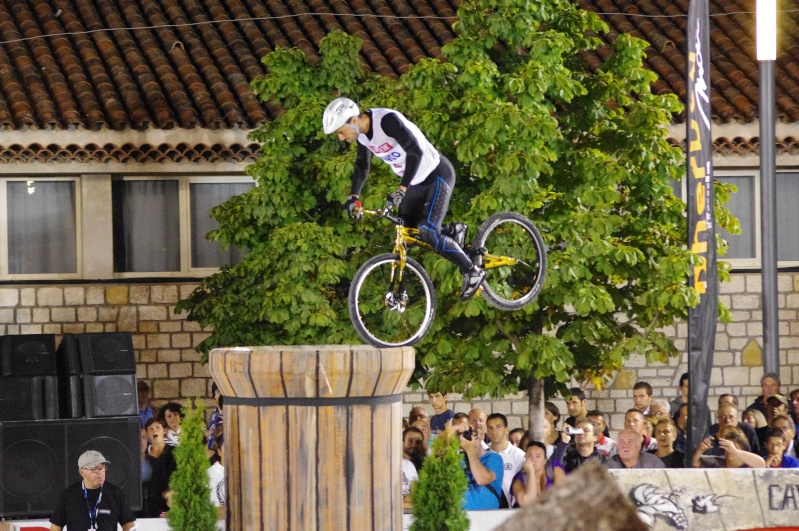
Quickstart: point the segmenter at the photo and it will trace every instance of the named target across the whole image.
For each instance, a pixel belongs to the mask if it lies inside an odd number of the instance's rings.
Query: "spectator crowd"
[[[174,456],[174,449],[180,444],[181,424],[184,414],[182,404],[170,402],[158,408],[150,404],[150,389],[147,383],[141,380],[138,383],[138,408],[141,425],[141,436],[140,457],[142,489],[142,500],[141,509],[135,515],[141,518],[152,518],[165,517],[170,505],[171,495],[169,488],[170,476],[178,469]],[[218,510],[220,519],[224,519],[226,504],[224,470],[223,466],[224,444],[223,398],[215,383],[211,387],[216,406],[205,431],[205,437],[207,446],[208,466],[207,472],[211,501]]]
[[[679,395],[672,400],[653,396],[652,386],[642,380],[633,386],[633,407],[625,412],[623,428],[611,439],[606,420],[608,412],[588,409],[586,394],[581,388],[572,388],[565,398],[568,415],[561,424],[561,412],[553,402],[545,404],[542,441],[531,440],[527,431],[521,428],[510,429],[505,415],[476,408],[467,412],[454,413],[447,405],[447,393],[435,392],[427,396],[434,413],[431,418],[423,406],[413,407],[404,423],[402,472],[405,507],[409,506],[409,494],[428,453],[432,439],[449,427],[458,437],[468,486],[463,505],[466,510],[482,510],[524,506],[589,460],[597,460],[609,469],[656,468],[799,468],[796,452],[797,438],[796,424],[799,419],[799,388],[786,395],[781,393],[779,378],[773,373],[761,377],[761,395],[743,410],[736,396],[728,394],[719,395],[714,424],[709,406],[705,406],[706,425],[702,430],[708,435],[689,449],[686,434],[688,417],[689,379],[686,372],[679,381]]]

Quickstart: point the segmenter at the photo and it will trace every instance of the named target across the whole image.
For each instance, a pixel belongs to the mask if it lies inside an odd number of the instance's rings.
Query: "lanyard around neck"
[[[98,498],[96,502],[93,511],[90,506],[88,492],[84,482],[82,482],[83,491],[86,503],[89,518],[90,522],[90,530],[97,530],[97,514],[98,510],[102,497],[102,485],[100,488],[100,492]]]

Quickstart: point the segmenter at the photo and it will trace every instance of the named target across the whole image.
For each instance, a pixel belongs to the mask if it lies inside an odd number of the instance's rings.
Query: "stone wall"
[[[210,374],[194,347],[209,335],[196,324],[186,320],[184,315],[174,313],[175,304],[197,287],[197,282],[176,282],[144,283],[121,281],[117,283],[0,285],[0,335],[52,333],[60,337],[64,333],[131,332],[136,352],[138,378],[149,382],[153,390],[153,403],[161,404],[171,400],[183,401],[196,396],[209,396]],[[721,298],[733,312],[735,323],[719,323],[709,405],[715,413],[717,395],[729,392],[738,395],[743,405],[750,403],[760,392],[762,329],[760,274],[739,273],[734,275],[731,282],[721,286]],[[671,359],[668,364],[648,363],[642,356],[633,356],[604,391],[588,390],[590,408],[597,408],[608,413],[612,432],[621,429],[624,411],[632,407],[632,387],[636,381],[646,380],[654,387],[656,396],[671,399],[676,396],[679,376],[688,369],[684,354],[681,359]],[[799,273],[781,273],[778,277],[778,289],[781,376],[784,393],[799,386]],[[527,397],[521,394],[497,400],[478,400],[468,403],[458,395],[450,394],[450,403],[455,411],[467,411],[472,407],[480,407],[489,412],[499,412],[508,416],[511,427],[526,426]],[[423,391],[407,390],[404,408],[406,413],[415,405],[424,405],[432,413]],[[668,331],[680,350],[685,350],[686,325],[682,324]],[[566,412],[563,399],[554,399],[562,412]]]
[[[160,404],[173,400],[185,402],[187,398],[210,395],[210,374],[206,365],[200,363],[200,354],[193,348],[209,335],[195,323],[185,319],[185,315],[174,313],[175,304],[197,287],[197,283],[121,283],[115,284],[26,285],[0,286],[0,333],[5,335],[28,334],[56,334],[57,345],[65,333],[131,332],[137,361],[137,377],[150,383],[153,393],[153,403]]]

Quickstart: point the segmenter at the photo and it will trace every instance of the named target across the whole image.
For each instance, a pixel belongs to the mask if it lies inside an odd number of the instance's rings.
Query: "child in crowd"
[[[766,431],[764,439],[764,445],[767,453],[765,457],[765,463],[767,468],[799,468],[799,461],[795,458],[784,454],[786,447],[784,430],[780,428],[771,428]]]

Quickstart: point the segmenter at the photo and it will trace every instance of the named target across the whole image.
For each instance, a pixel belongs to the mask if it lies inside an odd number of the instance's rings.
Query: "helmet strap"
[[[360,135],[360,130],[358,126],[357,119],[356,117],[356,121],[354,125],[349,123],[345,123],[344,125],[350,127],[350,128],[355,130],[357,135]]]

